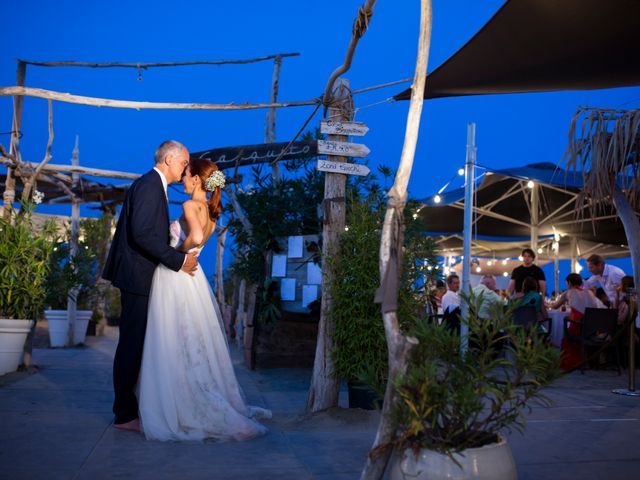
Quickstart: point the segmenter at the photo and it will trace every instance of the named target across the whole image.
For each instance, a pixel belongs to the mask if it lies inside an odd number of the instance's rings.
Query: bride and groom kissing
[[[154,168],[135,181],[127,191],[102,277],[120,289],[122,310],[119,325],[120,335],[114,359],[113,371],[115,427],[122,430],[142,431],[148,440],[246,440],[265,433],[267,429],[254,418],[272,416],[269,410],[247,406],[233,370],[219,308],[210,286],[198,263],[198,254],[213,233],[221,210],[221,190],[225,182],[224,174],[208,159],[189,159],[189,151],[180,143],[169,139],[156,149]],[[183,203],[182,217],[169,223],[167,185],[181,180],[189,199]]]

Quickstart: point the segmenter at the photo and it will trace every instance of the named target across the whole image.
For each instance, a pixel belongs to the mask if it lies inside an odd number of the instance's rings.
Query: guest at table
[[[456,274],[452,274],[447,277],[446,281],[447,285],[447,292],[442,296],[441,300],[441,304],[444,314],[450,313],[453,310],[460,307],[460,298],[458,292],[460,288],[460,277]]]
[[[515,298],[510,301],[516,303],[518,308],[523,307],[533,307],[535,310],[538,323],[537,329],[540,334],[545,334],[549,333],[543,324],[549,317],[546,307],[543,301],[541,293],[538,290],[538,282],[532,277],[526,277],[523,282],[523,286],[520,298]]]
[[[580,335],[580,324],[584,315],[586,308],[599,308],[599,304],[602,305],[597,299],[591,290],[583,288],[583,281],[581,276],[576,273],[571,273],[566,277],[566,281],[568,289],[564,293],[560,295],[559,299],[551,304],[549,308],[556,309],[567,303],[570,308],[568,333],[573,336]],[[561,361],[560,368],[565,371],[571,370],[579,366],[580,362],[580,344],[576,342],[571,342],[566,336],[562,339],[561,346]]]
[[[517,300],[517,301],[521,307],[527,306],[534,307],[536,311],[542,313],[543,304],[542,300],[542,296],[538,290],[538,282],[532,277],[526,277],[523,282],[523,286],[522,291],[523,296]]]
[[[598,283],[604,290],[608,298],[611,303],[615,302],[617,288],[619,287],[622,279],[626,274],[623,270],[615,266],[607,264],[602,256],[594,254],[587,258],[587,263],[588,269],[592,276],[584,282],[585,286],[589,288],[595,287]]]
[[[634,287],[634,277],[626,275],[621,279],[621,283],[616,293],[616,297],[615,306],[618,310],[618,324],[622,324],[626,321],[629,314],[629,300],[627,290]]]
[[[496,305],[504,306],[505,302],[501,296],[496,291],[496,278],[492,275],[483,275],[479,284],[471,290],[476,298],[481,298],[481,301],[479,302],[478,317],[482,319],[488,319],[492,318],[492,312],[496,311]]]
[[[455,274],[450,274],[446,280],[448,291],[442,296],[441,303],[443,311],[443,324],[448,328],[458,334],[460,333],[460,320],[459,316],[460,312],[460,298],[458,292],[460,288],[460,280],[459,276]]]
[[[545,275],[541,268],[534,264],[536,254],[531,248],[525,248],[522,253],[523,264],[513,269],[508,287],[509,292],[511,297],[517,297],[521,296],[523,282],[526,277],[533,277],[538,283],[538,291],[545,295],[546,289],[546,280]]]

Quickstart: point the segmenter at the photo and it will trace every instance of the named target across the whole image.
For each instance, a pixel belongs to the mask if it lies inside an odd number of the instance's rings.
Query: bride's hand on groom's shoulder
[[[192,249],[186,253],[186,257],[181,270],[193,276],[197,268],[199,249]]]

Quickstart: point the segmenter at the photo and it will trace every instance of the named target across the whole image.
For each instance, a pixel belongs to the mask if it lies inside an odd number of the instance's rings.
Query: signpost
[[[320,125],[321,133],[328,134],[340,135],[363,136],[367,133],[369,129],[366,124],[359,122],[343,122],[331,120],[321,120]]]
[[[349,163],[326,161],[328,160],[318,160],[316,168],[319,172],[320,171],[332,173],[353,174],[351,175],[365,176],[369,174],[370,170],[366,165]]]
[[[319,154],[333,155],[351,157],[365,157],[371,152],[366,145],[362,144],[349,143],[347,142],[318,140],[317,145]]]

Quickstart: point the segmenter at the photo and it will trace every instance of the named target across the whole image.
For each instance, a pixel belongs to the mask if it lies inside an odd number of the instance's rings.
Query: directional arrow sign
[[[350,157],[366,157],[370,152],[366,145],[343,142],[329,141],[317,140],[318,153],[321,154],[334,155]]]
[[[321,133],[330,134],[343,135],[362,136],[366,134],[369,130],[368,126],[361,122],[343,122],[328,120],[324,120],[320,122]]]
[[[324,160],[318,160],[317,165],[317,170],[326,172],[348,174],[362,176],[366,176],[371,171],[366,165],[349,163],[335,162],[328,161]]]

